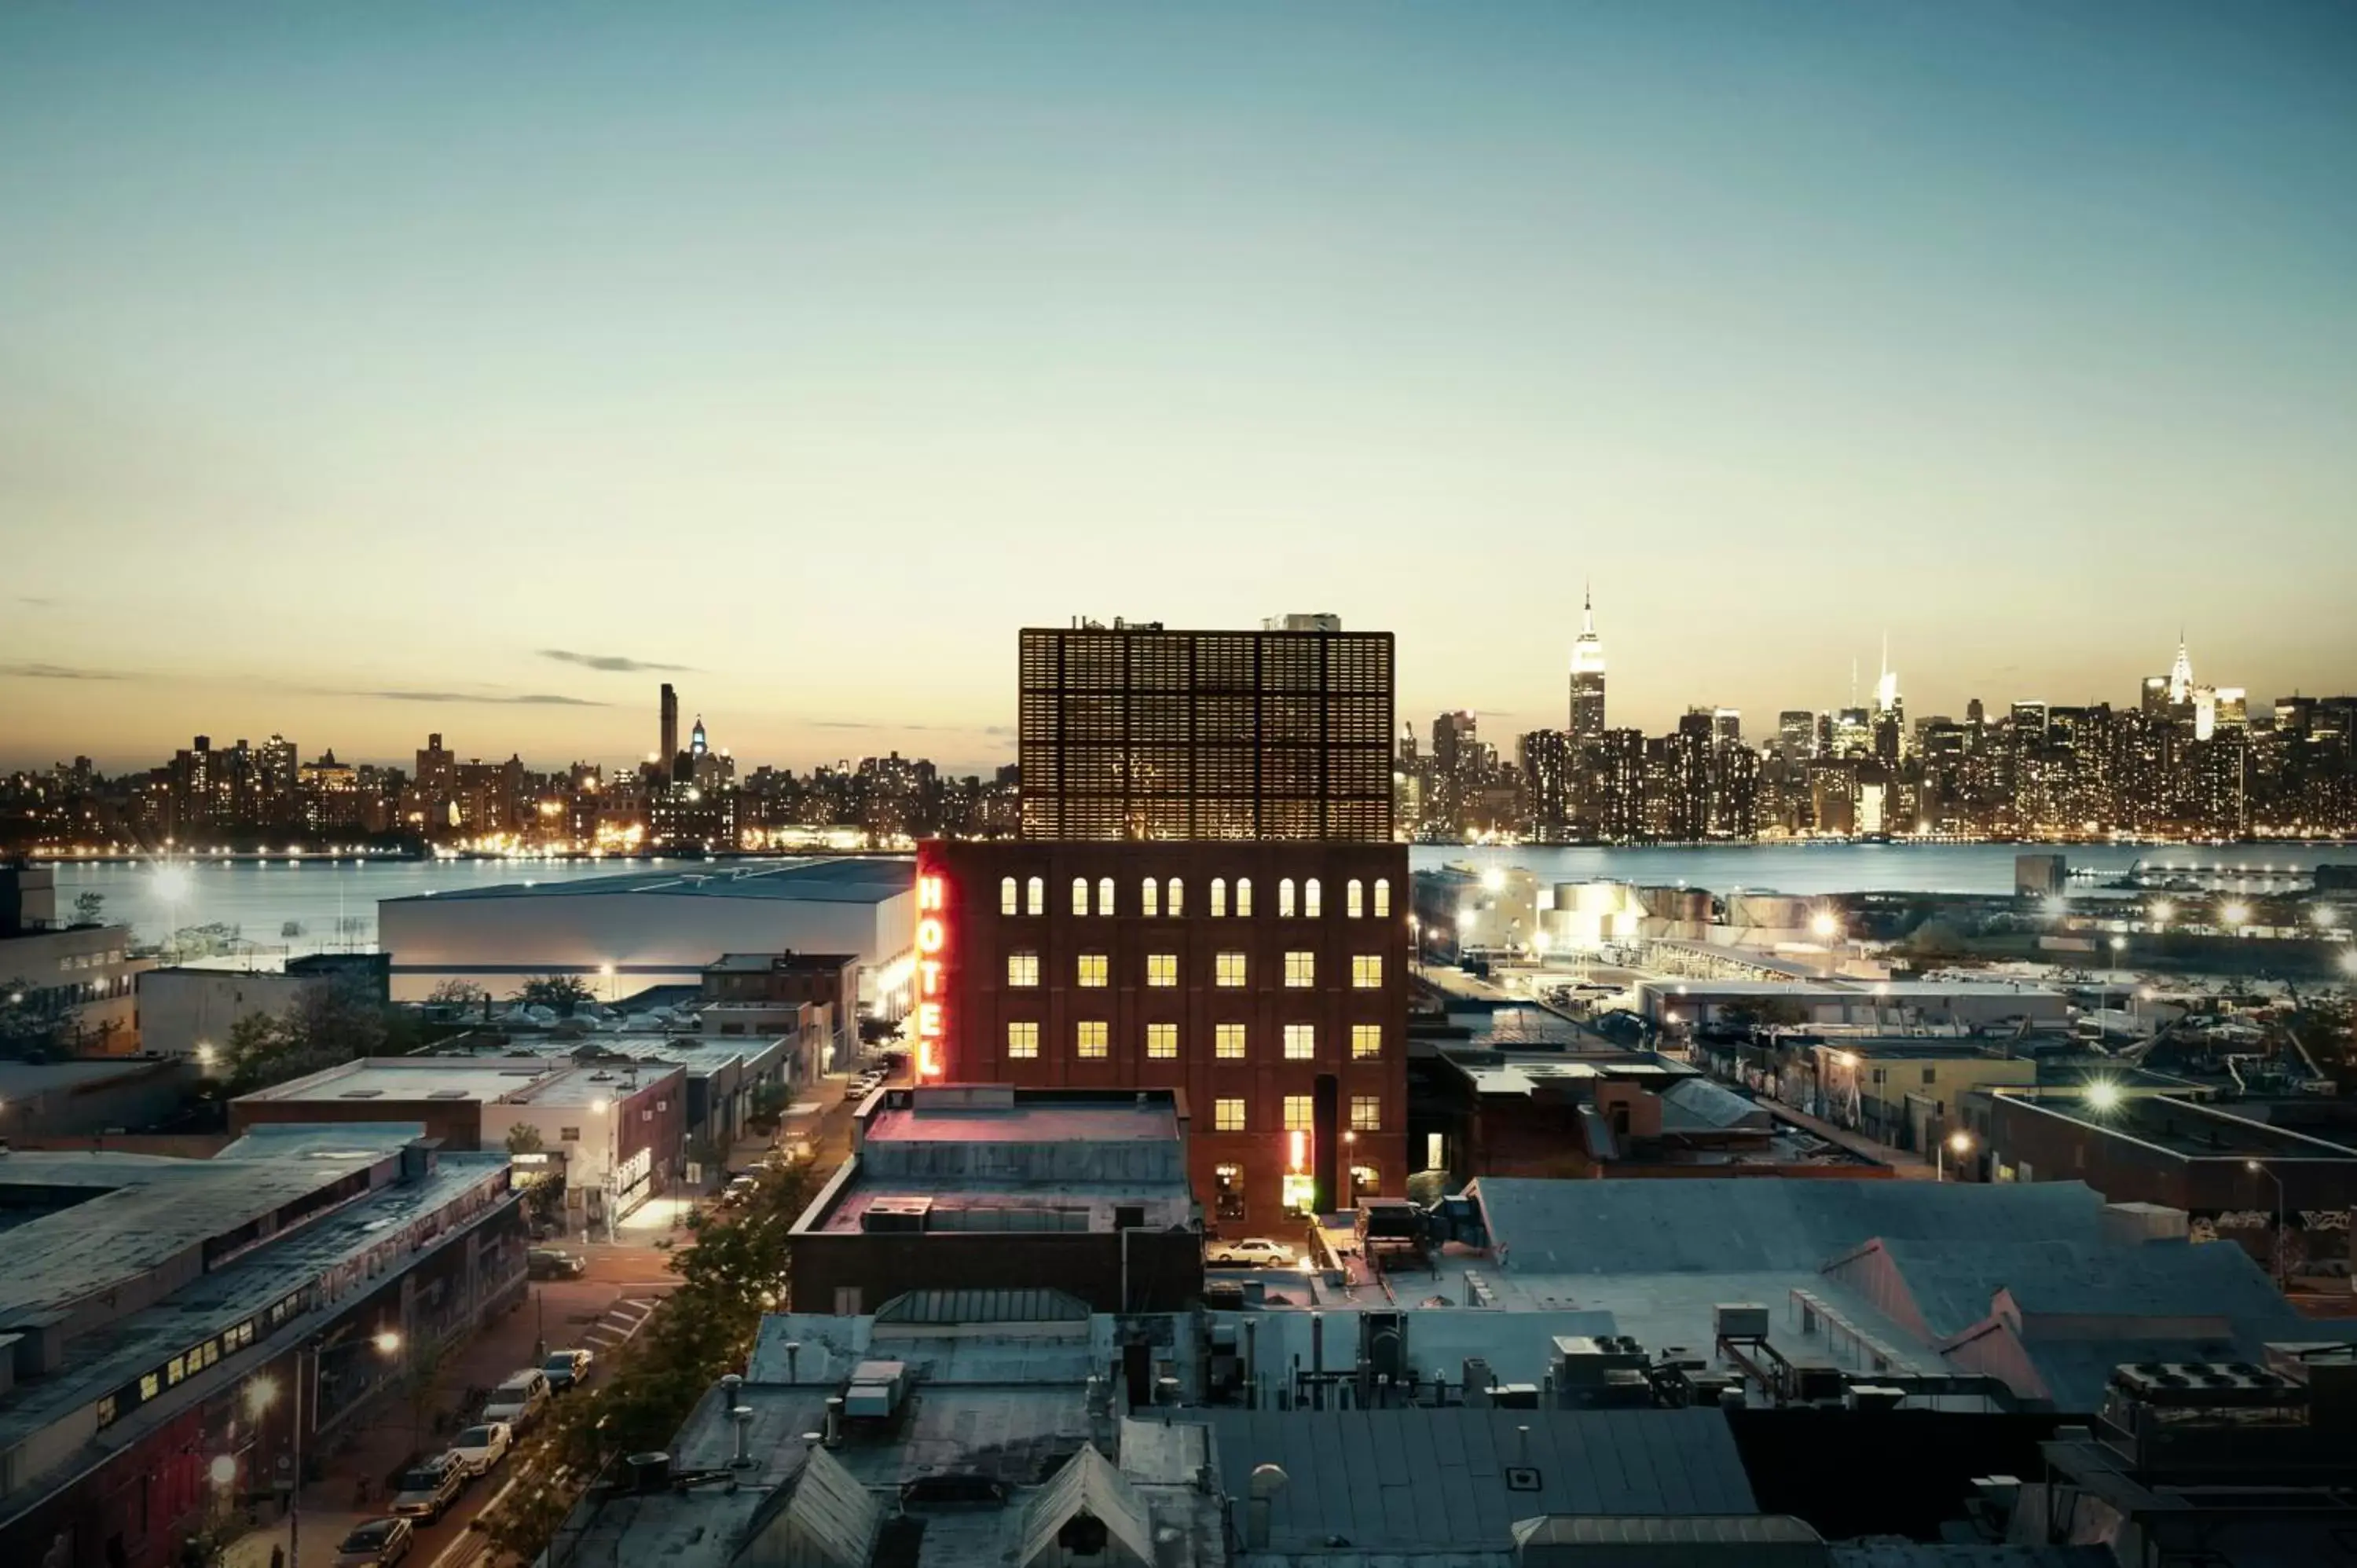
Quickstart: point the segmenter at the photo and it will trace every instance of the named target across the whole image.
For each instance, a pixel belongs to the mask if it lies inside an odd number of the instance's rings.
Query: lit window
[[[1029,916],[1039,916],[1045,913],[1045,888],[1044,878],[1034,875],[1028,880],[1026,911]]]
[[[1245,1131],[1245,1101],[1242,1098],[1221,1098],[1214,1101],[1214,1131],[1225,1133],[1240,1133]]]
[[[1227,911],[1227,886],[1224,878],[1213,878],[1211,884],[1210,899],[1210,914],[1211,918],[1225,918]]]
[[[1285,985],[1289,988],[1303,988],[1315,985],[1315,952],[1310,950],[1288,950],[1285,955]]]
[[[1089,886],[1086,877],[1075,877],[1072,882],[1071,894],[1072,907],[1071,911],[1074,916],[1084,917],[1089,913],[1088,903]]]
[[[1168,915],[1173,918],[1182,917],[1184,910],[1184,885],[1181,879],[1174,877],[1168,880],[1166,903]]]
[[[1149,954],[1146,961],[1146,984],[1152,988],[1176,987],[1177,983],[1178,959],[1177,954]]]
[[[1351,956],[1351,983],[1354,989],[1379,989],[1383,983],[1383,961],[1381,954],[1361,954]]]
[[[1354,1024],[1351,1027],[1351,1058],[1360,1060],[1379,1058],[1382,1053],[1382,1031],[1380,1024]]]
[[[1155,877],[1143,878],[1140,892],[1140,913],[1145,917],[1153,918],[1158,915],[1158,885]]]
[[[96,1424],[102,1428],[109,1426],[117,1419],[118,1404],[116,1395],[108,1395],[99,1401],[96,1411]]]
[[[1007,1055],[1011,1058],[1036,1059],[1039,1053],[1039,1026],[1036,1021],[1009,1022],[1006,1030]]]
[[[1012,916],[1018,913],[1018,891],[1017,879],[1011,875],[1002,878],[1000,892],[1000,908],[1002,916]]]
[[[1222,988],[1242,988],[1246,983],[1246,968],[1245,954],[1239,952],[1224,952],[1215,955],[1215,986]]]
[[[1109,1040],[1109,1026],[1105,1021],[1080,1021],[1076,1026],[1076,1056],[1084,1058],[1101,1058],[1107,1056]]]
[[[1390,914],[1390,885],[1387,878],[1379,878],[1374,883],[1372,913],[1377,918],[1384,918]]]
[[[1178,1056],[1178,1026],[1174,1023],[1151,1023],[1146,1026],[1146,1054],[1149,1059],[1172,1059]]]
[[[1103,988],[1108,983],[1109,961],[1106,955],[1100,953],[1084,953],[1077,956],[1077,984],[1083,988]]]
[[[1246,1054],[1246,1026],[1242,1022],[1219,1023],[1215,1026],[1215,1058],[1222,1059],[1243,1059]]]
[[[1351,1192],[1362,1196],[1373,1195],[1381,1191],[1380,1169],[1372,1165],[1354,1164],[1351,1166]]]
[[[1248,918],[1253,914],[1252,898],[1252,885],[1249,878],[1238,878],[1235,889],[1235,914],[1241,918]]]
[[[1284,1130],[1288,1131],[1314,1131],[1313,1096],[1308,1095],[1287,1095],[1283,1100]]]
[[[152,1401],[157,1397],[161,1391],[160,1380],[157,1374],[148,1373],[142,1376],[139,1382],[140,1397],[143,1402]]]
[[[1346,883],[1345,912],[1346,918],[1361,918],[1363,914],[1363,885],[1360,879],[1352,878]]]
[[[1011,952],[1006,957],[1006,984],[1012,988],[1033,988],[1039,984],[1039,955],[1034,952]]]
[[[1316,1053],[1315,1026],[1305,1023],[1286,1024],[1284,1028],[1284,1058],[1289,1060],[1306,1060],[1314,1059]]]
[[[1305,884],[1303,911],[1305,918],[1318,918],[1322,911],[1322,893],[1320,881],[1317,878],[1308,878]]]
[[[1223,1163],[1215,1167],[1215,1219],[1240,1221],[1247,1216],[1243,1188],[1243,1180],[1242,1165]]]
[[[1381,1131],[1381,1098],[1377,1096],[1352,1096],[1351,1101],[1351,1131],[1366,1133]]]
[[[1277,914],[1279,918],[1292,918],[1296,911],[1296,886],[1292,878],[1287,877],[1280,880],[1277,886]]]
[[[1098,915],[1108,918],[1115,913],[1114,880],[1108,876],[1100,879],[1098,886]]]

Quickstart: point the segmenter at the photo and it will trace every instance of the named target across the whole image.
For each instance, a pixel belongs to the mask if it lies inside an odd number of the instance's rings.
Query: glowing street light
[[[2311,912],[2312,920],[2320,929],[2330,929],[2336,924],[2339,918],[2339,911],[2333,907],[2327,905],[2320,905],[2314,908]]]
[[[2158,900],[2149,907],[2148,914],[2151,924],[2157,929],[2164,927],[2173,918],[2175,911],[2172,904],[2166,900]]]
[[[1832,940],[1839,934],[1841,928],[1840,920],[1830,911],[1820,911],[1812,918],[1811,929],[1813,934],[1824,940]]]
[[[387,1329],[376,1333],[372,1341],[374,1348],[381,1355],[391,1357],[399,1352],[403,1344],[402,1336],[397,1331]]]
[[[2084,1098],[2089,1109],[2099,1113],[2110,1112],[2120,1104],[2121,1091],[2116,1082],[2108,1079],[2096,1079],[2089,1081],[2085,1088]]]
[[[2221,912],[2223,920],[2230,928],[2240,928],[2249,920],[2251,911],[2247,905],[2240,902],[2233,902],[2224,906]]]
[[[274,1402],[279,1391],[274,1379],[264,1376],[254,1378],[247,1383],[244,1392],[245,1403],[250,1414],[258,1420]]]
[[[1952,1151],[1961,1162],[1973,1147],[1973,1140],[1967,1132],[1957,1130],[1935,1146],[1935,1182],[1944,1180],[1944,1159]]]
[[[234,1455],[225,1454],[212,1457],[209,1466],[209,1476],[214,1486],[226,1489],[233,1485],[237,1475],[238,1464]]]
[[[1499,867],[1491,866],[1484,871],[1481,876],[1481,886],[1485,890],[1494,894],[1502,890],[1505,884],[1504,873]]]

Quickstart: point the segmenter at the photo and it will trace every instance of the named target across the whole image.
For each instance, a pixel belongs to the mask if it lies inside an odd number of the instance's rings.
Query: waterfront
[[[169,901],[152,865],[57,863],[59,908],[85,890],[103,895],[107,918],[130,922],[142,941],[157,940],[171,929],[221,923],[264,948],[296,952],[374,945],[378,899],[515,882],[561,882],[640,871],[692,869],[709,863],[679,858],[626,861],[584,860],[188,861],[185,890]],[[1738,889],[1813,895],[1877,891],[2003,895],[2012,891],[2015,856],[2038,847],[2007,843],[1908,844],[1806,842],[1681,847],[1415,846],[1411,860],[1420,871],[1455,863],[1526,867],[1547,882],[1611,878],[1648,885],[1688,885],[1724,893]],[[2081,884],[2088,893],[2136,863],[2252,867],[2249,892],[2264,891],[2261,867],[2303,874],[2320,861],[2357,861],[2357,848],[2239,846],[2211,847],[2085,845],[2062,848],[2071,865],[2097,874]]]

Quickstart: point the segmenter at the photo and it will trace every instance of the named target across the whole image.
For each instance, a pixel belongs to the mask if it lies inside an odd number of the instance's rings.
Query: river
[[[140,940],[157,940],[171,929],[214,923],[234,927],[250,942],[296,952],[374,944],[377,900],[425,892],[522,881],[553,882],[704,864],[699,860],[509,862],[474,859],[359,862],[278,861],[187,862],[185,886],[174,899],[153,865],[57,863],[59,911],[85,890],[103,896],[105,918],[132,923]],[[1415,847],[1411,861],[1420,870],[1457,862],[1525,867],[1547,882],[1610,878],[1652,885],[1684,884],[1724,893],[1737,888],[1806,895],[1889,891],[2002,895],[2012,891],[2015,855],[2033,847],[2007,844],[1900,844],[1800,843],[1682,847]],[[2107,876],[2136,863],[2250,867],[2249,892],[2263,892],[2272,873],[2306,872],[2319,861],[2357,860],[2352,849],[2240,846],[2204,848],[2089,845],[2063,849],[2071,864]]]

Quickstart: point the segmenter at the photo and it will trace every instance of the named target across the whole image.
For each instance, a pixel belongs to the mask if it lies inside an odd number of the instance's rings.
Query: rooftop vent
[[[382,1090],[378,1089],[354,1089],[341,1091],[340,1098],[365,1099],[381,1097]]]
[[[469,1098],[467,1090],[456,1088],[446,1088],[432,1090],[425,1098],[435,1101],[458,1101]]]

